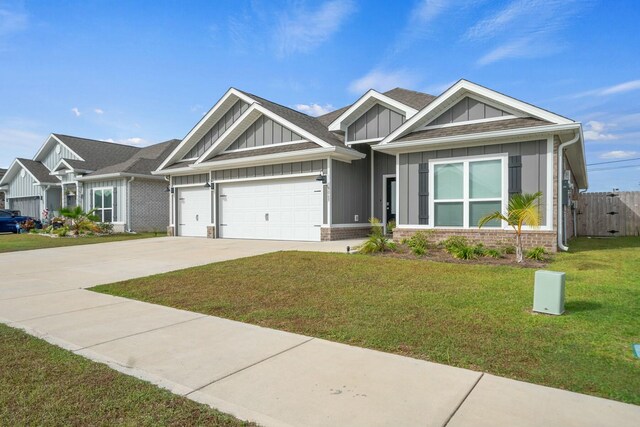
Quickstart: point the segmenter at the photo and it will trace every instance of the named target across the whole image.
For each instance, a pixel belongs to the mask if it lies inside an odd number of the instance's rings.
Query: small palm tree
[[[540,223],[540,216],[538,203],[542,193],[538,192],[533,194],[519,194],[513,195],[509,201],[506,215],[498,211],[490,214],[480,219],[478,226],[482,227],[488,222],[494,220],[499,220],[504,221],[513,228],[516,234],[516,260],[519,264],[523,261],[522,232],[523,225],[538,227]]]
[[[60,210],[60,214],[64,217],[69,220],[69,228],[73,234],[78,234],[87,224],[87,222],[94,223],[100,219],[97,216],[93,214],[95,210],[92,210],[88,212],[84,212],[81,206],[77,206],[73,208],[69,208],[65,207]]]

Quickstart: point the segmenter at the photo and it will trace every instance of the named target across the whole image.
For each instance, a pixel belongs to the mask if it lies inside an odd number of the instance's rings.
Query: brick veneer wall
[[[207,238],[216,238],[215,231],[215,226],[207,226]]]
[[[171,237],[175,236],[175,227],[173,226],[167,226],[166,228],[167,232],[167,236]]]
[[[169,197],[165,190],[167,185],[165,181],[141,179],[137,178],[131,183],[131,211],[130,226],[132,230],[137,232],[148,231],[157,231],[165,229],[169,224]]]
[[[371,225],[364,225],[361,227],[325,227],[321,228],[321,241],[327,241],[340,240],[353,239],[367,237],[371,230]]]
[[[5,207],[5,193],[0,191],[0,209],[4,209]]]
[[[508,230],[483,229],[473,230],[445,229],[430,229],[428,231],[433,241],[438,242],[452,236],[462,236],[468,239],[471,244],[482,243],[490,247],[502,247],[515,245],[515,232]],[[555,231],[523,231],[522,239],[524,248],[527,249],[534,247],[541,246],[551,252],[557,252],[557,247],[556,240],[557,236]],[[399,241],[412,235],[421,229],[396,228],[393,233],[394,240]]]

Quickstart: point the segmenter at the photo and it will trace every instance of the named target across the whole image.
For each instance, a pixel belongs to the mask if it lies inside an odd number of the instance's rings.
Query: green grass
[[[141,425],[150,426],[163,425],[252,426],[204,405],[192,401],[138,379],[120,373],[102,364],[96,363],[31,336],[19,330],[0,324],[0,425],[12,426],[21,425]]]
[[[66,237],[64,238],[54,238],[32,234],[0,234],[0,253],[59,247],[91,244],[118,241],[139,239],[152,237],[156,237],[156,233],[149,233],[127,234],[122,233],[104,236],[90,236],[75,238]],[[157,233],[158,236],[162,236],[162,233]]]
[[[395,353],[636,404],[640,404],[640,360],[633,358],[631,344],[640,340],[640,238],[619,238],[615,239],[581,239],[571,242],[571,252],[557,255],[548,269],[567,272],[566,314],[558,317],[531,313],[534,270],[507,266],[465,265],[358,255],[284,252],[214,264],[93,288],[99,292],[122,296]]]

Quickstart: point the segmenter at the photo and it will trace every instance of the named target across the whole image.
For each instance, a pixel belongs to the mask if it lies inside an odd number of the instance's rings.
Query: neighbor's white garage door
[[[281,179],[223,184],[218,186],[219,208],[219,236],[225,238],[319,241],[323,214],[323,205],[322,184],[311,177],[291,179]]]
[[[178,234],[181,236],[188,236],[207,237],[207,227],[211,222],[211,209],[210,188],[196,187],[188,188],[178,188]]]

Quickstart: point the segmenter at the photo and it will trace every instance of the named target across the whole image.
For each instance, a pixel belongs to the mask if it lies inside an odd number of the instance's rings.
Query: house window
[[[437,161],[432,163],[433,183],[433,210],[434,214],[433,227],[476,227],[481,218],[496,211],[502,211],[506,197],[506,162],[504,157],[494,158],[459,159],[447,161]],[[488,222],[484,227],[500,227],[502,222],[496,220]]]
[[[95,210],[94,214],[99,217],[101,222],[113,222],[113,188],[101,188],[99,189],[94,189],[93,196],[93,209]]]

